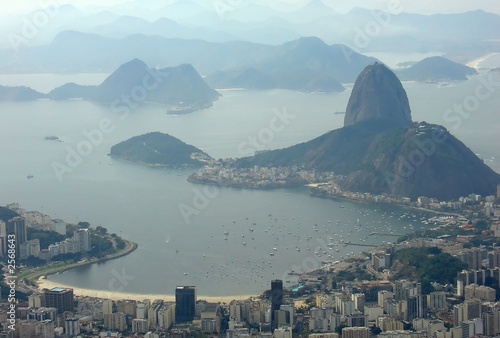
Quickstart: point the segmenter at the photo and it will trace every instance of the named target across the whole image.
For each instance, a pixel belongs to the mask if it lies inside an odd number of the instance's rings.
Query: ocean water
[[[293,282],[292,270],[298,272],[315,268],[323,261],[336,261],[370,248],[341,244],[348,241],[367,245],[396,240],[396,235],[424,228],[423,214],[311,197],[306,188],[261,191],[208,187],[186,182],[189,171],[159,170],[112,159],[107,155],[112,145],[136,135],[156,131],[168,133],[202,149],[216,158],[245,156],[249,150],[275,149],[306,141],[342,126],[344,115],[335,112],[344,112],[351,90],[335,94],[306,94],[283,90],[257,91],[220,90],[223,96],[209,109],[181,116],[167,115],[163,107],[150,104],[142,105],[122,119],[107,106],[100,106],[79,100],[55,102],[45,100],[24,103],[0,102],[0,205],[18,201],[24,209],[40,211],[69,222],[88,221],[94,226],[100,225],[140,245],[130,256],[49,276],[50,280],[77,287],[115,291],[117,275],[125,275],[119,286],[122,292],[172,294],[176,285],[196,285],[199,294],[213,296],[257,294],[268,288],[270,279],[281,278]],[[448,85],[404,83],[410,100],[414,120],[442,124],[480,156],[496,171],[500,171],[499,94],[497,85],[487,99],[478,100],[478,106],[457,122],[456,116],[446,112],[457,104],[472,103],[477,87],[484,83],[474,78],[468,81]],[[55,75],[32,75],[23,77],[23,84],[48,91],[68,78]],[[99,83],[105,75],[71,75],[73,82]],[[20,80],[7,75],[0,75],[0,85],[19,84]],[[279,116],[287,116],[278,129],[271,131],[271,123]],[[63,142],[44,140],[49,135],[58,136]],[[250,138],[258,139],[256,149],[248,146]],[[374,236],[371,231],[387,234]]]

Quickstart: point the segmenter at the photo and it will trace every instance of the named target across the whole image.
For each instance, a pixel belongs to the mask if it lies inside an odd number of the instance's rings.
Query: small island
[[[153,132],[142,135],[133,137],[112,147],[109,155],[115,158],[138,163],[157,168],[195,168],[203,166],[213,162],[213,159],[203,151],[176,138],[170,135],[157,132]]]
[[[445,58],[437,56],[426,58],[414,64],[407,68],[397,71],[398,77],[402,80],[410,80],[414,81],[436,83],[434,82],[453,81],[462,81],[467,80],[469,76],[477,75],[477,71],[473,68],[457,63]]]

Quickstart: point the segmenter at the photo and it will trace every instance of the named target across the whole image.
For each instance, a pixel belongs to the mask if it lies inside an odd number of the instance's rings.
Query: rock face
[[[407,128],[411,123],[411,112],[407,95],[401,83],[395,74],[384,65],[380,63],[376,63],[365,68],[357,78],[347,106],[344,122],[344,126],[349,126],[360,122],[378,120],[382,120],[390,126]]]

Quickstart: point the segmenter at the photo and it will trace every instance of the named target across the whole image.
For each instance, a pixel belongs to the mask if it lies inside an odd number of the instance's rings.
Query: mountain
[[[383,64],[377,63],[367,67],[358,77],[349,101],[348,110],[352,117],[348,118],[344,127],[330,132],[310,141],[287,148],[270,151],[237,160],[234,165],[240,167],[250,167],[255,165],[267,167],[282,167],[297,166],[320,171],[334,172],[344,177],[338,183],[342,188],[351,191],[407,196],[414,199],[420,196],[434,197],[445,200],[450,200],[473,193],[488,195],[494,194],[497,185],[500,181],[500,175],[492,170],[468,148],[451,134],[443,126],[408,121],[411,117],[406,96],[397,77]],[[394,101],[381,107],[381,98]],[[363,114],[355,114],[363,106]],[[374,108],[370,117],[370,107]]]
[[[207,77],[207,82],[216,87],[238,87],[256,89],[267,89],[271,87],[309,92],[315,91],[330,92],[337,92],[345,89],[340,82],[352,82],[363,68],[368,64],[373,63],[376,59],[364,56],[355,52],[345,45],[327,45],[320,39],[316,37],[304,37],[275,47],[273,51],[259,61],[255,61],[252,65],[242,69],[238,68],[212,74]]]
[[[191,145],[189,145],[170,135],[157,132],[150,133],[134,137],[113,146],[110,152],[110,156],[155,167],[170,167],[174,168],[187,167],[197,167],[202,166],[211,158],[201,150]]]
[[[402,85],[394,73],[381,63],[376,63],[371,66],[365,68],[357,78],[347,105],[344,122],[344,126],[352,125],[363,121],[379,119],[390,125],[404,127],[408,127],[411,122],[411,113],[408,98]]]
[[[403,80],[409,80],[426,82],[449,81],[467,80],[467,76],[476,75],[477,71],[474,69],[439,56],[435,56],[426,58],[406,69],[398,71],[398,76]]]
[[[160,69],[151,69],[142,60],[135,59],[122,65],[98,86],[83,86],[72,83],[66,84],[51,91],[47,96],[53,99],[60,100],[76,98],[80,98],[102,103],[121,103],[125,105],[124,95],[135,104],[142,102],[151,102],[165,104],[173,107],[176,112],[189,112],[203,108],[210,107],[220,94],[208,86],[192,66],[186,64],[175,67]]]
[[[326,16],[336,15],[336,12],[330,7],[326,5],[320,0],[312,0],[304,5],[303,7],[287,15],[287,18],[295,22],[310,22]]]
[[[4,86],[0,86],[0,101],[29,101],[41,99],[46,97],[46,95],[36,91],[28,87],[23,86],[13,87]]]

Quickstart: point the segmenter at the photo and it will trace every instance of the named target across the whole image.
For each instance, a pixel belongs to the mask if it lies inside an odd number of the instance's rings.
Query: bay
[[[216,158],[243,156],[242,147],[252,139],[259,139],[259,150],[280,148],[306,141],[342,126],[344,115],[334,113],[344,111],[351,90],[335,94],[312,93],[308,94],[282,90],[256,91],[221,90],[223,96],[209,109],[181,116],[166,115],[162,106],[145,104],[122,119],[108,107],[79,100],[55,102],[45,100],[22,103],[0,102],[0,205],[18,201],[26,209],[40,211],[69,222],[88,221],[94,226],[101,225],[118,234],[139,244],[138,250],[126,257],[53,275],[49,279],[66,285],[99,290],[111,290],[117,273],[129,276],[122,284],[122,292],[172,294],[176,285],[197,285],[199,294],[212,296],[258,294],[269,287],[269,281],[274,278],[294,279],[286,273],[316,268],[323,260],[340,260],[370,247],[343,245],[339,241],[366,244],[396,240],[395,234],[407,233],[425,227],[421,222],[424,214],[310,197],[306,188],[262,191],[207,187],[185,181],[190,171],[158,170],[112,159],[107,155],[111,146],[130,137],[152,131],[168,133],[200,148]],[[414,120],[443,124],[496,170],[500,172],[499,117],[500,96],[494,93],[458,124],[456,120],[447,118],[446,111],[474,94],[481,81],[475,78],[441,88],[435,84],[403,83],[409,95]],[[35,75],[25,78],[27,84],[43,82],[46,90],[59,84],[60,78]],[[270,124],[279,114],[293,116],[279,131],[269,134]],[[87,84],[100,83],[102,75],[75,75],[72,81],[77,82],[84,76]],[[72,150],[82,154],[80,163],[71,168],[66,161]],[[104,121],[109,121],[111,132],[97,132]],[[0,84],[11,84],[11,78],[0,74]],[[69,171],[57,174],[57,164],[68,166]],[[59,137],[63,142],[45,141],[50,134]],[[323,244],[337,242],[330,250]],[[186,217],[185,208],[196,212]],[[373,236],[371,232],[393,234]],[[93,144],[86,135],[94,135]]]

